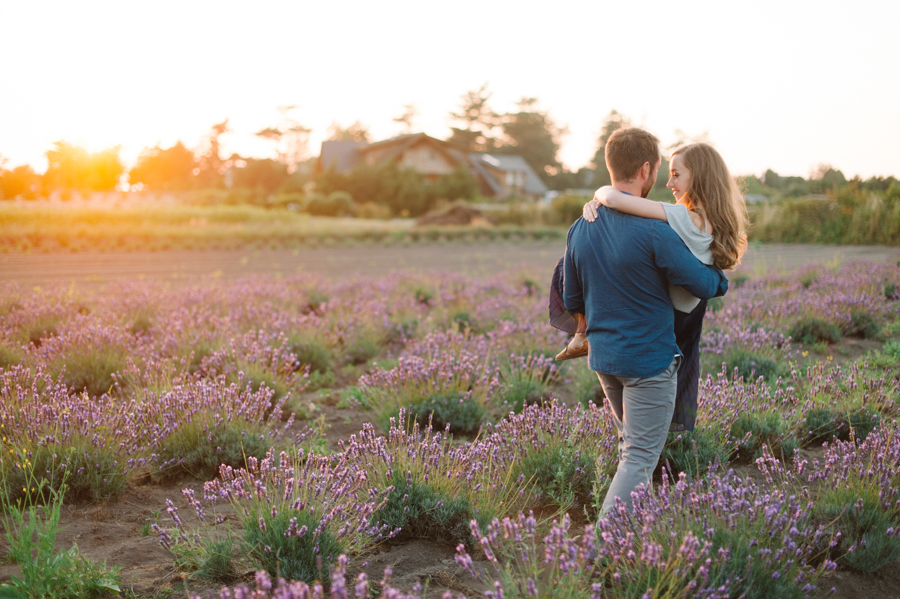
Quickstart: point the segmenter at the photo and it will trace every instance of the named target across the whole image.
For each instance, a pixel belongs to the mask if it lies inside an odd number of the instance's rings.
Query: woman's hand
[[[598,213],[598,207],[600,204],[607,205],[608,195],[606,190],[613,189],[609,186],[603,186],[595,192],[593,199],[586,203],[583,208],[583,218],[589,222],[593,222],[596,220]]]
[[[601,202],[595,197],[595,198],[587,202],[583,207],[583,218],[589,222],[593,222],[596,220],[598,213],[598,207]]]

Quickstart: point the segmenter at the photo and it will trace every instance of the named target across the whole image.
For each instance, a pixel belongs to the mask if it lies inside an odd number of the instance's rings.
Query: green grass
[[[108,569],[106,565],[93,562],[84,557],[75,545],[65,551],[58,552],[55,548],[63,499],[66,493],[66,474],[62,475],[55,485],[34,475],[39,466],[28,462],[25,454],[17,457],[24,464],[25,487],[33,491],[16,500],[5,485],[0,490],[0,508],[9,561],[17,565],[20,572],[10,577],[10,583],[0,584],[0,597],[14,597],[24,599],[94,599],[120,592],[118,569]],[[44,508],[36,507],[36,502],[45,502]]]
[[[466,227],[414,228],[412,220],[384,220],[320,217],[284,210],[271,210],[250,205],[214,206],[134,206],[110,208],[74,206],[59,208],[41,205],[23,206],[0,204],[0,252],[45,251],[137,251],[179,249],[213,249],[302,247],[365,243],[426,243],[436,239],[459,242],[503,240],[512,236],[537,240],[560,240],[565,238],[565,229],[560,227],[523,227],[513,226],[476,228]]]

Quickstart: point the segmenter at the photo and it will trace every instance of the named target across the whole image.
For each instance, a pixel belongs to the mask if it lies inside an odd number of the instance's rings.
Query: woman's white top
[[[691,219],[688,209],[682,204],[670,204],[662,203],[669,225],[679,236],[694,256],[703,263],[709,265],[713,265],[713,257],[710,248],[713,236],[697,228]],[[669,285],[669,294],[675,309],[680,311],[690,313],[701,301],[681,286]]]

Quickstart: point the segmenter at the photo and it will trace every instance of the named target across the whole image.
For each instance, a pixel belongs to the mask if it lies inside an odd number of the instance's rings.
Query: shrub
[[[450,433],[467,435],[477,433],[487,416],[483,406],[470,398],[465,394],[451,393],[446,395],[434,395],[407,406],[408,414],[423,428],[430,425],[439,430],[449,430]],[[383,416],[380,423],[384,431],[390,427],[390,419],[385,421]],[[390,415],[390,418],[398,417],[399,413]]]
[[[382,204],[377,204],[373,202],[367,202],[362,204],[359,208],[356,216],[359,218],[378,220],[387,220],[391,218],[391,208]]]
[[[841,331],[836,325],[817,318],[810,317],[801,319],[795,322],[790,328],[788,333],[792,339],[806,345],[811,345],[818,342],[829,343],[837,343],[842,337]]]
[[[377,356],[381,348],[383,338],[379,333],[371,334],[373,333],[364,334],[357,334],[345,348],[344,353],[344,358],[349,364],[358,365],[366,363]]]
[[[92,397],[98,397],[111,391],[116,386],[116,379],[114,375],[122,371],[125,365],[124,357],[119,348],[82,347],[72,349],[51,362],[51,367],[54,372],[58,372],[61,379],[71,389],[76,392],[83,392]]]
[[[313,215],[334,217],[355,216],[358,210],[353,198],[349,193],[341,191],[335,191],[326,196],[319,194],[311,194],[307,199],[304,209],[308,213]]]
[[[373,516],[375,521],[382,523],[390,530],[400,530],[403,538],[418,538],[436,541],[458,542],[468,540],[469,534],[468,522],[474,517],[471,504],[464,496],[447,496],[438,489],[420,480],[414,480],[404,472],[394,471],[390,483],[393,489],[388,496],[386,504]]]
[[[263,458],[272,447],[273,441],[265,427],[238,419],[233,420],[216,425],[202,419],[182,425],[173,433],[166,437],[164,447],[157,453],[157,464],[162,465],[170,465],[178,470],[166,470],[168,477],[177,471],[183,471],[198,479],[209,480],[216,477],[221,464],[236,468],[244,468],[248,457]]]
[[[249,558],[272,576],[280,576],[290,580],[300,580],[310,583],[319,580],[328,580],[328,564],[333,563],[335,558],[346,549],[333,532],[327,528],[317,535],[313,532],[319,526],[321,519],[311,508],[299,510],[249,510],[241,519],[244,524],[243,546],[249,550]]]
[[[791,434],[780,413],[776,411],[766,411],[764,412],[754,412],[741,414],[731,427],[730,434],[738,442],[736,459],[745,461],[761,457],[763,446],[767,446],[774,455],[786,458],[793,456],[795,450],[799,448],[799,443]]]
[[[776,361],[768,357],[745,350],[737,350],[727,355],[724,364],[725,371],[731,377],[751,382],[760,377],[767,381],[772,382],[783,374],[782,369]]]
[[[616,468],[616,435],[608,415],[594,406],[569,408],[552,399],[551,402],[526,407],[522,413],[508,416],[495,425],[487,424],[483,446],[495,463],[510,470],[510,476],[532,484],[531,499],[551,502],[567,507],[578,498],[586,505],[593,494],[593,501],[602,501]]]
[[[855,439],[863,442],[881,421],[881,416],[877,411],[864,407],[852,411],[847,414],[846,418],[849,428],[846,440],[850,439],[850,434]]]
[[[477,441],[464,445],[455,444],[452,437],[428,427],[422,428],[403,411],[392,425],[386,437],[376,437],[370,424],[351,439],[346,449],[346,458],[366,472],[374,487],[403,489],[402,493],[391,493],[380,514],[392,526],[404,519],[410,528],[408,532],[422,538],[467,542],[470,536],[465,521],[460,529],[460,520],[465,514],[483,525],[523,501],[525,484],[511,472],[506,461],[493,456],[490,448]],[[419,521],[415,522],[407,514],[412,511],[418,511]]]
[[[493,521],[485,532],[472,525],[472,534],[485,553],[489,569],[475,568],[473,560],[462,546],[457,548],[457,564],[481,581],[492,586],[496,595],[513,598],[538,597],[727,597],[782,598],[807,597],[815,590],[817,580],[836,565],[817,551],[823,535],[809,524],[809,502],[782,490],[761,488],[749,480],[729,474],[692,482],[682,477],[674,484],[636,491],[634,513],[628,513],[623,504],[594,525],[570,533],[571,521],[567,513],[561,520],[553,522],[548,533],[539,528],[533,514]]]
[[[569,226],[582,216],[583,207],[589,198],[575,195],[561,195],[553,199],[550,208],[551,211],[557,224]]]
[[[0,369],[8,369],[13,366],[18,365],[24,358],[24,353],[16,347],[10,344],[4,342],[0,342]]]
[[[315,335],[295,334],[288,337],[288,345],[289,349],[296,357],[297,364],[302,368],[305,364],[310,367],[310,372],[327,373],[332,369],[333,363],[332,353],[324,340]]]
[[[61,320],[58,316],[42,316],[28,324],[23,332],[25,342],[33,344],[39,348],[45,340],[58,334],[58,330]]]
[[[589,365],[587,360],[577,360],[572,362],[570,368],[567,374],[572,378],[575,398],[583,408],[589,408],[591,404],[598,408],[602,408],[604,403],[605,393],[596,373],[590,369]]]
[[[670,432],[660,457],[659,462],[660,466],[666,466],[667,471],[673,474],[684,473],[693,480],[702,475],[709,469],[711,464],[718,464],[726,462],[730,456],[729,449],[719,444],[716,437],[703,428],[698,428],[693,431]]]
[[[365,393],[383,430],[388,431],[390,419],[395,416],[404,408],[415,409],[419,415],[429,401],[434,401],[428,406],[434,411],[445,411],[448,415],[462,408],[463,422],[470,422],[469,417],[479,413],[490,414],[488,403],[499,383],[497,373],[486,364],[483,357],[473,352],[463,351],[458,354],[445,353],[425,359],[421,357],[401,357],[396,367],[389,370],[379,368],[359,378],[359,386]],[[460,400],[466,403],[461,405]]]
[[[847,424],[839,411],[826,407],[817,407],[807,411],[797,430],[798,435],[805,446],[827,442],[838,438],[841,430],[846,428]]]
[[[826,407],[816,407],[807,411],[797,431],[804,445],[819,444],[837,439],[848,440],[852,437],[861,441],[865,439],[875,428],[882,418],[878,412],[865,407],[849,411]]]
[[[864,488],[854,485],[849,488],[824,488],[817,501],[817,509],[826,521],[835,522],[834,526],[840,530],[845,541],[845,546],[851,543],[856,546],[843,556],[843,561],[854,569],[868,573],[876,572],[883,567],[900,559],[900,538],[887,531],[896,528],[897,524],[891,514],[882,510],[882,503],[874,492],[874,487]]]
[[[339,553],[355,553],[381,538],[385,527],[372,524],[372,515],[384,505],[387,491],[380,491],[367,483],[367,473],[346,461],[306,454],[301,450],[292,455],[269,453],[262,461],[249,457],[246,469],[238,470],[222,466],[219,479],[205,484],[204,495],[213,507],[218,499],[228,499],[244,532],[239,541],[239,552],[273,576],[283,576],[308,582],[327,579],[326,575]],[[175,553],[195,552],[204,561],[210,546],[181,520],[173,503],[167,499],[168,511],[174,523],[173,534],[153,524],[153,529],[159,534],[161,543]],[[202,521],[206,518],[206,507],[194,497],[193,490],[185,489],[183,493]]]
[[[203,559],[198,565],[196,577],[201,580],[226,584],[233,581],[239,576],[235,566],[233,553],[234,545],[232,540],[228,538],[219,540],[207,541],[203,553]]]
[[[97,447],[87,438],[70,436],[64,448],[50,443],[33,446],[21,456],[7,455],[0,461],[4,491],[14,500],[19,500],[26,496],[34,485],[29,483],[28,476],[34,477],[49,491],[66,493],[71,499],[89,499],[97,501],[105,501],[121,495],[127,487],[127,465],[113,448]],[[63,489],[62,484],[63,478],[68,481]]]
[[[881,326],[872,315],[866,312],[856,311],[852,311],[850,315],[850,320],[844,327],[843,333],[847,336],[867,339],[877,337],[881,332]]]
[[[500,378],[502,386],[497,396],[502,412],[512,411],[519,414],[525,406],[550,400],[550,386],[555,379],[558,371],[551,359],[538,355],[524,356],[510,356],[509,360],[500,367]]]
[[[880,350],[870,351],[864,356],[857,361],[864,362],[873,368],[896,368],[900,363],[900,341],[889,339]]]

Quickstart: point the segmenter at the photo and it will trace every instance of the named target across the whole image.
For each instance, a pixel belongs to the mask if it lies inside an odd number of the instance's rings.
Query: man
[[[611,407],[619,438],[619,464],[599,515],[604,516],[615,506],[616,496],[632,509],[631,493],[639,484],[649,484],[663,447],[674,410],[677,373],[681,360],[674,332],[674,310],[668,292],[668,284],[683,286],[701,300],[725,294],[728,283],[722,271],[699,262],[666,222],[628,215],[602,206],[594,223],[579,219],[569,228],[565,258],[564,303],[568,311],[586,315],[590,366],[598,375]],[[636,127],[617,130],[609,139],[606,148],[606,161],[613,187],[625,193],[646,197],[656,180],[661,161],[658,138]]]

